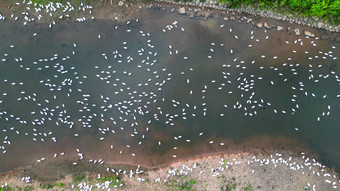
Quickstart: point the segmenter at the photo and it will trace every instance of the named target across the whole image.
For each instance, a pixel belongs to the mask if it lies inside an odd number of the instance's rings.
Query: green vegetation
[[[39,187],[42,189],[48,189],[46,190],[51,189],[53,188],[53,185],[46,183],[41,183]]]
[[[268,9],[275,9],[279,11],[286,11],[286,15],[287,14],[291,13],[300,15],[307,16],[319,17],[332,23],[340,23],[340,0],[215,0],[227,5],[228,7],[235,8],[240,7],[246,5],[251,5],[259,8]],[[180,1],[188,2],[193,0],[175,0]],[[207,0],[200,0],[201,2],[205,2]]]
[[[122,184],[123,184],[123,183],[120,177],[116,176],[111,176],[113,177],[106,177],[98,178],[97,180],[100,182],[104,182],[108,181],[110,182],[109,186],[111,187],[115,187],[115,186],[117,187]]]
[[[0,188],[0,191],[13,191],[13,190],[10,186],[6,186],[2,188]]]
[[[232,189],[233,188],[229,185],[228,185],[224,187],[222,185],[221,187],[221,191],[231,191]]]
[[[222,166],[225,168],[226,168],[226,166],[227,162],[224,158]]]
[[[192,189],[192,185],[187,182],[184,183],[176,185],[178,186],[176,187],[180,190],[186,190],[184,191],[191,190]]]
[[[252,186],[250,186],[244,187],[244,190],[246,191],[250,191],[254,190],[250,187]]]
[[[57,184],[56,182],[56,186],[60,188],[63,187],[64,184],[62,182],[58,182]]]
[[[169,183],[167,182],[164,184],[173,190],[181,190],[188,191],[194,189],[192,188],[196,183],[196,181],[192,179],[188,180],[188,177],[186,176],[177,176],[177,179],[174,180]]]
[[[33,186],[29,185],[27,186],[25,186],[23,190],[24,191],[33,191],[34,190]]]
[[[222,184],[220,188],[221,190],[222,191],[231,191],[236,189],[237,184],[234,182],[236,181],[235,177],[232,177],[232,180],[222,181],[223,184]]]
[[[234,8],[251,5],[262,9],[275,9],[281,12],[284,11],[286,15],[291,13],[300,15],[305,16],[309,16],[318,17],[327,20],[331,23],[336,24],[340,23],[340,0],[213,0],[225,4],[229,7]],[[66,0],[30,0],[34,3],[46,5],[52,2],[57,3],[55,2],[65,3],[68,1]],[[89,4],[91,0],[68,0],[72,3],[78,4],[82,2]],[[176,0],[174,1],[191,2],[195,0]],[[199,0],[203,3],[207,0]]]
[[[74,177],[73,178],[73,183],[77,183],[82,181],[85,177],[85,175],[83,174],[78,174]]]

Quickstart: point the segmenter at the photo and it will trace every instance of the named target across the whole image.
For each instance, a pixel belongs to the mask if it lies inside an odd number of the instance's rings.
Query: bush
[[[305,16],[309,16],[320,17],[327,20],[331,22],[335,22],[340,23],[340,0],[218,0],[222,3],[227,3],[229,7],[235,8],[244,5],[252,5],[260,7],[277,8],[283,8],[293,12],[294,13],[300,14]]]
[[[60,182],[55,185],[58,187],[63,187],[64,184],[61,182]]]

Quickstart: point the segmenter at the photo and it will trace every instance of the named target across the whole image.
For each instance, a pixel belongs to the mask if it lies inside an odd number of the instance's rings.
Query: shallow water
[[[94,21],[58,25],[51,29],[39,24],[25,26],[15,23],[0,23],[0,59],[7,59],[0,63],[0,124],[1,128],[0,139],[6,153],[0,155],[0,171],[5,171],[25,164],[29,164],[43,157],[47,159],[52,158],[54,153],[65,152],[65,156],[77,156],[77,147],[86,159],[103,159],[108,162],[130,162],[153,166],[174,160],[171,155],[177,155],[176,159],[209,152],[276,148],[282,149],[287,140],[294,146],[304,145],[304,149],[317,154],[323,162],[332,167],[340,168],[339,133],[340,93],[339,82],[339,61],[331,58],[339,56],[338,43],[305,38],[274,30],[264,31],[244,22],[224,21],[220,16],[204,21],[178,15],[158,8],[143,10],[139,22],[133,21],[128,25],[105,21]],[[171,25],[173,29],[167,30],[166,25]],[[214,144],[209,144],[210,140],[215,140]],[[173,138],[182,135],[178,140]],[[112,54],[117,50],[119,54]]]

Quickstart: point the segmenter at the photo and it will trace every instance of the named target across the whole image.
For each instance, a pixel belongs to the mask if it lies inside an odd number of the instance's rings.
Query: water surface
[[[219,16],[205,21],[182,16],[157,8],[143,10],[138,22],[132,20],[129,24],[96,20],[83,23],[60,24],[51,29],[39,24],[24,26],[18,23],[0,22],[0,59],[6,59],[0,63],[0,138],[1,142],[0,170],[5,171],[21,165],[29,164],[41,158],[51,159],[54,153],[65,152],[66,156],[77,156],[76,149],[80,149],[86,159],[102,159],[108,162],[129,162],[155,166],[183,157],[219,151],[240,151],[271,148],[284,149],[303,146],[301,151],[310,150],[318,155],[323,162],[332,167],[340,168],[339,135],[340,114],[339,61],[333,57],[339,57],[338,43],[307,38],[273,30],[260,29],[239,20],[226,22]]]

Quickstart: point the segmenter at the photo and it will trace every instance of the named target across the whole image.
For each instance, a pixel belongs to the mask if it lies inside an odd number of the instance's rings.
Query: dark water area
[[[19,166],[33,163],[42,158],[51,159],[54,154],[64,152],[66,156],[78,157],[76,149],[84,154],[85,160],[102,159],[108,162],[127,162],[155,166],[181,158],[204,153],[252,150],[254,148],[266,148],[309,150],[330,167],[340,168],[340,140],[338,136],[340,132],[340,99],[339,58],[339,43],[293,35],[282,31],[260,29],[244,22],[225,21],[219,16],[205,21],[190,18],[157,8],[143,10],[138,22],[122,23],[97,20],[80,23],[66,23],[57,25],[51,29],[41,24],[32,24],[26,27],[18,23],[0,22],[0,171],[6,171]]]

